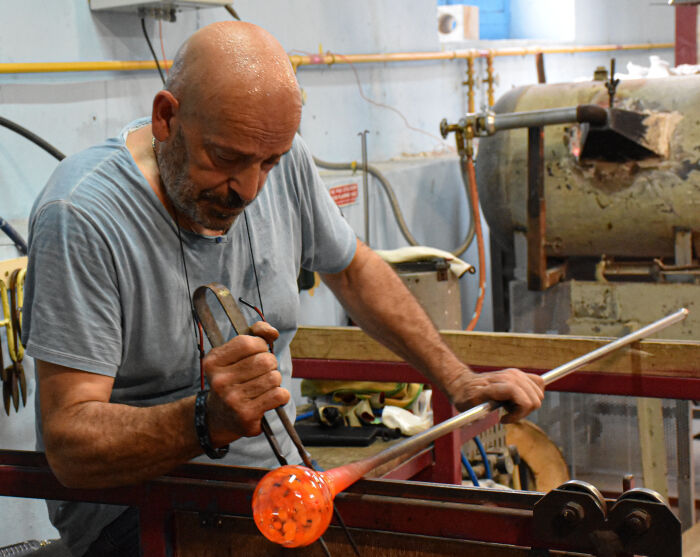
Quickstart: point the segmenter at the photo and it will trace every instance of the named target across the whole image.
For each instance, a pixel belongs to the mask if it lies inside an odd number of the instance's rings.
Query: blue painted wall
[[[438,5],[464,5],[477,6],[479,9],[479,27],[480,39],[484,40],[503,39],[510,38],[510,0],[438,0]]]

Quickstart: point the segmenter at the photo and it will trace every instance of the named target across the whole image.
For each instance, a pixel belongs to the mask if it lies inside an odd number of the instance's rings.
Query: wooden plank
[[[442,331],[443,338],[461,360],[475,366],[504,367],[513,366],[542,370],[551,369],[606,344],[611,339],[557,335]],[[624,375],[632,374],[700,379],[700,341],[644,340],[620,350],[582,369],[584,370]],[[292,358],[401,362],[400,358],[355,327],[300,327],[291,345]]]
[[[6,280],[9,279],[9,275],[16,269],[25,268],[27,264],[28,257],[23,257],[5,260],[0,260],[0,280],[8,281]]]
[[[664,428],[661,399],[644,398],[640,397],[637,401],[637,408],[639,437],[644,483],[644,487],[655,490],[663,496],[666,501],[668,498],[668,489],[667,476],[668,472]]]
[[[698,523],[682,534],[683,557],[700,557],[700,523]]]

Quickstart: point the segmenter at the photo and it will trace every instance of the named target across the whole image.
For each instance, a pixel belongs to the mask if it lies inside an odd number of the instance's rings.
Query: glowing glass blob
[[[296,547],[310,545],[325,532],[332,518],[334,495],[323,474],[302,466],[287,465],[274,470],[265,475],[254,491],[252,503],[254,519],[259,530],[268,539],[286,547]]]

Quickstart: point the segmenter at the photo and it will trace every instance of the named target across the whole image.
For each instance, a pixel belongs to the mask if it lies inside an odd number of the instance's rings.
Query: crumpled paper
[[[399,428],[402,434],[407,436],[411,436],[426,430],[433,425],[433,414],[431,404],[430,405],[432,390],[424,390],[411,407],[413,411],[409,411],[395,406],[386,406],[383,411],[382,416],[382,421],[384,425],[390,428]]]

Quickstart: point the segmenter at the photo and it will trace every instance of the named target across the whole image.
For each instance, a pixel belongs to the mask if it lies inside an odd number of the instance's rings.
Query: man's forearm
[[[345,271],[337,274],[323,276],[324,280],[338,298],[355,322],[369,334],[381,342],[441,387],[443,391],[449,392],[449,385],[459,377],[463,376],[468,368],[460,362],[444,342],[426,313],[393,270],[377,255],[364,244],[359,243],[355,259]]]
[[[53,470],[61,482],[68,487],[92,488],[111,487],[142,482],[165,473],[202,452],[194,431],[194,396],[170,403],[151,407],[136,407],[106,402],[89,401],[78,404],[66,410],[60,419],[53,419],[43,428],[47,456]]]

